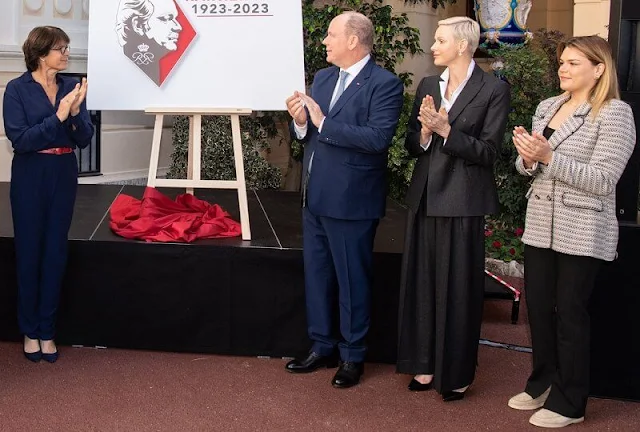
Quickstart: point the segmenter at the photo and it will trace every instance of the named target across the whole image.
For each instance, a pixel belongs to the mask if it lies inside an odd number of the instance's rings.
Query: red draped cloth
[[[235,221],[218,205],[203,201],[190,194],[180,194],[174,201],[164,195],[154,188],[147,187],[141,201],[125,194],[119,194],[110,208],[110,228],[117,234],[126,238],[162,242],[192,242],[197,239],[234,237],[241,235],[241,225]]]

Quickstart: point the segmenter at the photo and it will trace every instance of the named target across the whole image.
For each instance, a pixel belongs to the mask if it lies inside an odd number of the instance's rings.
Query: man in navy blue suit
[[[345,12],[332,20],[323,43],[326,47],[327,61],[334,66],[319,71],[315,76],[309,96],[296,91],[286,102],[292,118],[291,131],[305,146],[303,169],[303,245],[308,331],[312,346],[307,358],[291,360],[286,366],[286,370],[293,373],[311,372],[319,368],[340,366],[332,381],[333,387],[346,388],[358,384],[362,374],[366,350],[365,339],[369,327],[373,248],[375,233],[380,218],[384,216],[387,190],[386,175],[388,149],[395,131],[403,102],[403,84],[395,75],[377,65],[370,56],[373,46],[373,25],[366,16],[354,12]],[[335,302],[339,304],[340,339],[332,331]]]

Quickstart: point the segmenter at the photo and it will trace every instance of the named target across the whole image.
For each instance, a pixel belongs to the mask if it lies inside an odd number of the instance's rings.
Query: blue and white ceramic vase
[[[481,29],[481,38],[480,42],[481,46],[492,47],[505,44],[510,45],[521,45],[529,38],[531,34],[528,30],[526,24],[527,20],[532,4],[532,0],[474,0],[474,7],[477,21],[479,22]]]

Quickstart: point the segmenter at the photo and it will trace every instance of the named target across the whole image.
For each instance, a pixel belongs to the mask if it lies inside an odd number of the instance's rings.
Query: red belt
[[[51,148],[39,151],[37,152],[40,153],[59,155],[71,153],[74,151],[71,147],[60,147],[56,148]]]

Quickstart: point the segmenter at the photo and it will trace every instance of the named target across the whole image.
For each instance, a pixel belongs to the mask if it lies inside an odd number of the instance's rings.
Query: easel
[[[155,120],[147,187],[185,187],[188,194],[194,194],[194,188],[227,189],[236,189],[238,194],[242,240],[251,240],[245,177],[240,129],[240,121],[239,116],[252,114],[250,109],[228,109],[150,108],[145,110],[145,114],[155,114]],[[203,115],[220,116],[230,116],[231,120],[236,176],[236,180],[201,180],[201,135],[202,131],[201,124]],[[189,134],[187,179],[157,179],[157,172],[163,126],[164,115],[189,115]]]

